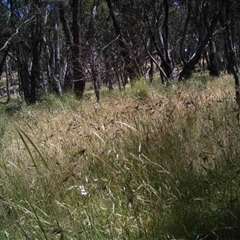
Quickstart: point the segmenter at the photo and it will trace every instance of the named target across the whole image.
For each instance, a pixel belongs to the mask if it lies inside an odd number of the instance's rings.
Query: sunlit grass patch
[[[132,89],[135,96],[141,99],[145,99],[149,97],[150,93],[150,88],[149,84],[146,81],[142,80],[136,80],[133,85],[133,89]]]

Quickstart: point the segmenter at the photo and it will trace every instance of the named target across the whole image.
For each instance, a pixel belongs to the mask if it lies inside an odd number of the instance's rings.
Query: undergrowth
[[[180,84],[158,89],[148,86],[146,97],[132,97],[131,88],[122,94],[112,92],[105,94],[97,111],[93,108],[94,100],[79,102],[70,93],[59,98],[53,95],[35,106],[24,106],[10,115],[3,110],[8,106],[1,106],[3,118],[0,123],[1,134],[0,169],[1,173],[0,188],[0,239],[225,239],[240,239],[240,215],[239,186],[240,182],[239,145],[240,140],[239,123],[236,117],[234,98],[234,89],[228,79],[197,82],[196,78],[192,83]]]

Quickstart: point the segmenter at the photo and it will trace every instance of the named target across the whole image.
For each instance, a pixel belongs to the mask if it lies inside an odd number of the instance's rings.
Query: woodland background
[[[48,1],[39,0],[33,1],[23,1],[6,0],[0,2],[1,19],[0,50],[0,73],[6,72],[8,77],[8,86],[14,83],[19,85],[20,94],[27,103],[34,103],[40,100],[44,94],[54,92],[60,95],[66,89],[73,89],[79,98],[83,96],[86,82],[92,82],[98,102],[100,98],[100,86],[105,85],[111,90],[115,84],[122,90],[127,83],[145,77],[152,83],[155,73],[160,74],[162,83],[168,83],[173,80],[184,81],[191,77],[192,72],[208,70],[211,76],[218,77],[221,71],[233,74],[235,79],[236,87],[236,98],[239,98],[238,88],[239,82],[238,70],[239,50],[239,13],[240,3],[233,0],[229,1],[223,0],[213,1],[209,0],[187,1],[153,0],[149,1],[141,0],[132,1],[102,0],[86,1],[82,0]]]

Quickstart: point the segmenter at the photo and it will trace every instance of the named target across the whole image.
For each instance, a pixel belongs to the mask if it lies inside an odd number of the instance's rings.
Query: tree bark
[[[233,43],[232,38],[233,40],[233,34],[231,30],[231,24],[233,24],[233,19],[231,15],[230,14],[230,10],[228,5],[226,3],[226,21],[229,21],[229,24],[227,24],[225,32],[225,45],[227,52],[227,65],[229,73],[233,74],[234,79],[235,83],[235,94],[236,102],[238,106],[238,110],[240,110],[240,75],[237,62],[237,58],[233,47]],[[239,119],[239,112],[238,114],[238,121]]]
[[[20,86],[20,92],[22,92],[25,100],[27,104],[31,103],[31,99],[30,95],[31,89],[31,81],[30,79],[31,77],[28,70],[29,68],[28,63],[27,61],[29,60],[27,54],[27,50],[26,52],[23,48],[23,46],[19,46],[17,55],[18,59],[17,64],[18,62],[18,70]]]
[[[52,83],[54,91],[59,95],[61,96],[62,94],[62,88],[60,78],[60,51],[59,40],[58,27],[57,10],[58,6],[57,3],[58,2],[54,3],[53,16],[53,37],[54,41],[53,46],[53,80],[52,78],[53,83]]]
[[[187,16],[184,23],[184,26],[181,39],[180,40],[180,54],[181,62],[182,60],[183,64],[186,64],[185,56],[184,55],[185,49],[185,45],[184,45],[187,33],[188,27],[189,27],[189,23],[192,11],[191,10],[191,1],[192,0],[188,1]]]
[[[10,91],[9,87],[10,83],[11,72],[10,74],[9,60],[10,59],[6,58],[5,65],[6,70],[5,68],[6,76],[6,85],[7,97],[7,101],[8,103],[11,99]]]
[[[211,39],[209,43],[209,72],[210,76],[212,76],[219,77],[220,73],[218,63],[216,45],[213,39]]]
[[[72,4],[73,12],[72,33],[73,31],[73,71],[74,91],[77,97],[80,99],[84,96],[83,95],[85,88],[85,80],[83,72],[83,70],[81,62],[81,40],[80,21],[80,1],[78,0],[73,0]]]
[[[4,54],[1,60],[0,65],[0,79],[1,81],[1,77],[3,72],[3,68],[7,57],[9,52],[9,46],[4,52]]]
[[[146,11],[144,12],[146,21],[147,21],[148,27],[148,32],[149,30],[151,40],[157,52],[161,59],[161,63],[159,67],[160,71],[160,75],[161,77],[162,83],[164,83],[169,80],[168,79],[172,78],[172,66],[171,60],[169,55],[168,24],[168,18],[169,10],[168,1],[164,0],[163,5],[163,9],[164,13],[157,13],[155,10],[154,14],[153,23],[151,24],[147,13]],[[159,19],[159,15],[161,15],[164,14],[164,18],[161,25],[160,27]],[[154,28],[156,32],[156,28],[159,29],[159,36],[158,40],[155,35],[154,30]],[[157,23],[157,26],[154,25]]]

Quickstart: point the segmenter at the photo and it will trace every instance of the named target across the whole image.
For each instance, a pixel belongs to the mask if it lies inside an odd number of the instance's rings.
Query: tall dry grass
[[[52,95],[47,97],[45,101],[34,106],[20,105],[16,102],[1,106],[2,120],[0,124],[1,141],[0,162],[1,171],[0,190],[0,239],[238,239],[240,234],[239,223],[239,146],[240,132],[235,110],[233,81],[228,77],[216,79],[200,76],[185,84],[176,84],[169,87],[138,85],[122,93],[116,92],[104,93],[97,113],[93,107],[94,99],[79,102],[70,93],[58,98]]]

